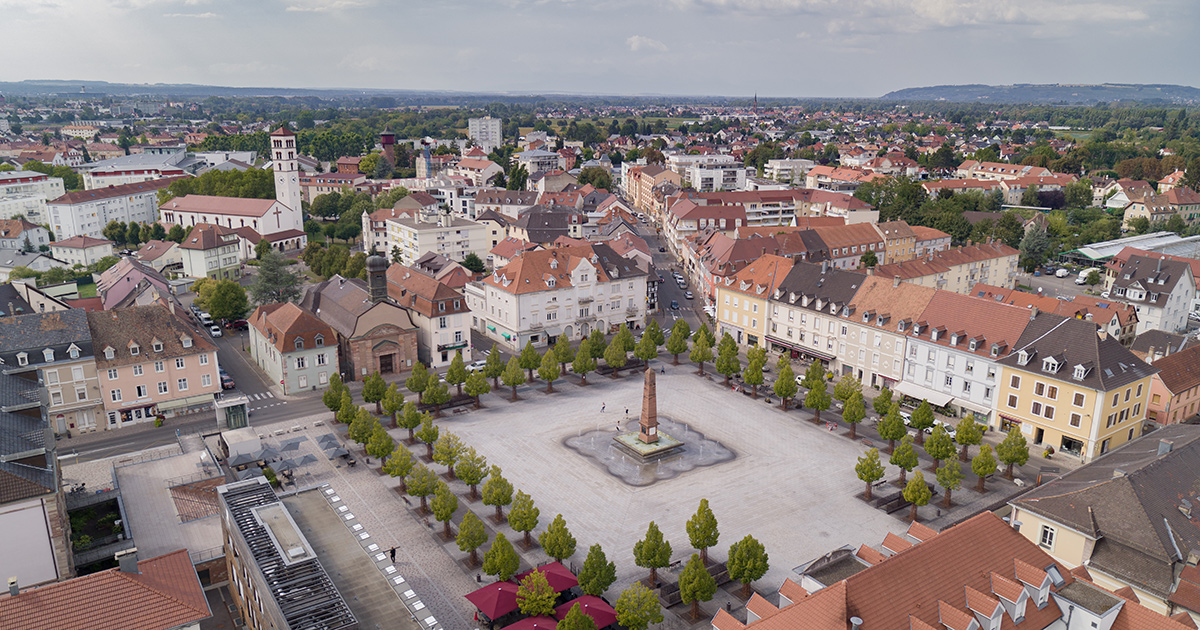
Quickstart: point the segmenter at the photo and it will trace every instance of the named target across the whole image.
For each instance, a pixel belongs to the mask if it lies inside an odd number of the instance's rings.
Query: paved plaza
[[[702,498],[707,498],[719,522],[721,538],[712,556],[724,561],[729,545],[750,533],[764,544],[771,558],[771,571],[757,584],[761,591],[774,592],[795,566],[845,544],[879,544],[887,532],[904,533],[906,524],[854,498],[863,488],[852,467],[866,447],[814,427],[795,411],[786,413],[697,378],[694,365],[669,366],[658,378],[658,411],[686,423],[737,453],[734,460],[686,472],[675,478],[640,487],[628,485],[562,444],[564,439],[599,429],[616,436],[616,427],[632,428],[640,415],[643,379],[636,371],[616,380],[591,375],[588,388],[576,386],[572,375],[550,395],[543,394],[539,383],[519,390],[523,400],[511,404],[503,394],[484,397],[487,409],[441,419],[442,431],[451,430],[501,468],[516,487],[530,494],[541,511],[540,530],[561,512],[579,543],[573,562],[579,567],[590,545],[598,542],[617,565],[618,580],[609,597],[647,572],[635,565],[631,549],[653,519],[673,546],[673,560],[687,560],[693,552],[684,528]],[[476,511],[486,511],[486,506],[474,504]]]

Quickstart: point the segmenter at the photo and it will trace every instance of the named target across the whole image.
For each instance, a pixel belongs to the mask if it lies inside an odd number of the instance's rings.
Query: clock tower
[[[293,212],[298,217],[302,210],[300,185],[299,180],[298,154],[295,134],[285,126],[281,127],[270,134],[271,152],[275,182],[276,200]]]

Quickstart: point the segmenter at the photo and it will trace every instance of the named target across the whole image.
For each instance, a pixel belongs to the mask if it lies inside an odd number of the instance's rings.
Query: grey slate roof
[[[375,306],[370,299],[366,282],[358,278],[346,279],[337,274],[329,279],[309,288],[302,299],[301,307],[307,309],[345,338],[353,338],[359,317]],[[389,300],[388,304],[397,310],[396,318],[391,323],[405,330],[411,330],[416,328],[407,310]]]
[[[1185,561],[1190,550],[1200,548],[1200,425],[1174,424],[1128,443],[1085,466],[1032,490],[1012,502],[1014,506],[1060,523],[1098,540],[1091,557],[1091,567],[1120,577],[1141,588],[1166,598],[1173,588],[1172,562],[1182,555]],[[1164,455],[1158,453],[1162,439],[1172,443],[1170,452]],[[1190,504],[1189,515],[1180,510]]]
[[[837,305],[840,316],[842,307],[850,304],[865,278],[862,274],[838,269],[830,266],[823,272],[821,264],[797,261],[777,288],[777,294],[772,296],[773,299],[791,302],[791,294],[795,293],[796,299],[792,305],[816,311],[818,302],[822,302],[822,310],[828,313],[830,303]],[[803,306],[802,296],[808,296],[810,300],[807,306]]]
[[[15,314],[30,313],[34,312],[32,307],[10,283],[0,285],[0,317],[6,317]],[[10,303],[13,306],[9,308]],[[10,314],[9,310],[13,310]]]
[[[1030,322],[1008,356],[998,359],[1001,364],[1036,372],[1047,377],[1102,391],[1110,391],[1159,372],[1156,368],[1144,362],[1110,335],[1102,339],[1097,334],[1097,327],[1095,323],[1049,313],[1038,313]],[[1053,357],[1059,360],[1060,366],[1056,373],[1043,370],[1043,359]],[[1087,371],[1083,380],[1074,379],[1076,365],[1083,365]],[[1026,366],[1019,363],[1022,349],[1030,355]]]
[[[1151,347],[1155,348],[1156,354],[1163,353],[1169,348],[1171,354],[1187,348],[1195,346],[1200,342],[1193,338],[1186,335],[1171,333],[1157,329],[1152,329],[1136,336],[1131,347],[1132,351],[1147,353]]]
[[[16,354],[23,352],[28,353],[28,365],[44,365],[43,349],[53,349],[55,361],[70,360],[68,350],[72,344],[79,348],[81,357],[91,356],[92,352],[91,334],[88,325],[86,312],[82,309],[71,309],[64,311],[37,313],[0,318],[0,363],[5,371],[19,367]]]
[[[1113,282],[1112,289],[1125,288],[1141,288],[1147,292],[1147,298],[1138,302],[1162,306],[1166,304],[1166,299],[1172,292],[1175,286],[1185,274],[1190,275],[1192,270],[1187,263],[1175,260],[1166,260],[1154,257],[1134,255],[1130,257]]]

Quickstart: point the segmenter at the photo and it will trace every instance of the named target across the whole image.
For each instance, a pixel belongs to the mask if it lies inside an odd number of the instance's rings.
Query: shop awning
[[[952,395],[934,390],[906,381],[900,381],[894,388],[895,392],[915,398],[925,400],[935,407],[944,407],[954,399]]]
[[[213,404],[213,394],[204,394],[201,395],[161,402],[157,406],[160,411],[172,410],[194,406],[209,405]]]
[[[986,417],[990,416],[992,409],[986,406],[977,404],[965,399],[955,399],[956,404],[963,408],[976,414]]]

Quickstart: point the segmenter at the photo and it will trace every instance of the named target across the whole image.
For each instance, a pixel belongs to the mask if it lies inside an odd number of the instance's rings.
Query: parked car
[[[213,326],[214,324],[213,320],[210,314],[206,312],[200,312],[199,316],[201,323],[206,326]]]
[[[243,319],[236,319],[234,320],[230,320],[225,323],[225,328],[233,330],[247,330],[249,326],[247,320]]]
[[[221,385],[222,389],[234,389],[236,386],[234,380],[227,374],[222,373],[220,377]]]
[[[666,252],[666,248],[664,246],[660,246],[659,248],[659,252]]]
[[[1064,268],[1060,268],[1055,271],[1055,277],[1060,278],[1066,278],[1070,273],[1069,269]]]
[[[694,299],[694,294],[690,291],[686,291],[684,295],[687,300],[691,300]]]
[[[220,327],[220,326],[214,324],[209,327],[209,331],[212,337],[216,338],[224,336]]]
[[[486,366],[486,360],[479,360],[471,363],[466,366],[466,370],[471,373],[475,372],[480,371]]]
[[[679,304],[677,300],[672,300],[670,304],[670,309],[673,310],[679,310]]]

